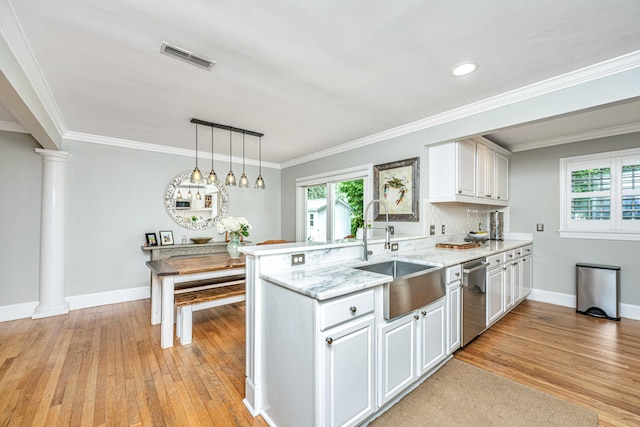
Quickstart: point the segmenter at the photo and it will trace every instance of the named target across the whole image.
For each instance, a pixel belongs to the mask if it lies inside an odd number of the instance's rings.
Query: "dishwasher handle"
[[[476,271],[480,269],[486,268],[487,264],[488,265],[490,264],[487,262],[481,262],[480,265],[470,269],[463,269],[463,273],[466,274]]]

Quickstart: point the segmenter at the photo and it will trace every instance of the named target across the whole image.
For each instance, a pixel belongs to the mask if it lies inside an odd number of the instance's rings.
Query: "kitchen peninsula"
[[[433,238],[395,238],[400,250],[394,253],[384,249],[382,241],[374,241],[368,246],[374,253],[366,263],[362,261],[362,243],[316,244],[292,243],[268,247],[250,246],[242,249],[246,257],[247,300],[245,405],[254,416],[260,414],[272,426],[323,425],[355,425],[371,419],[395,403],[444,364],[460,345],[459,335],[460,295],[461,263],[478,258],[502,260],[512,257],[532,248],[531,235],[513,235],[511,240],[487,242],[480,247],[467,250],[437,249]],[[375,264],[388,259],[440,266],[448,286],[446,296],[397,318],[385,319],[383,285],[392,281],[392,276],[353,268],[368,264]],[[525,270],[529,276],[526,281],[502,280],[499,296],[501,312],[486,324],[491,324],[506,313],[507,299],[512,298],[510,309],[525,298],[530,289],[530,269],[518,269],[519,275]],[[302,255],[306,264],[292,267],[292,258],[299,260]],[[513,288],[505,292],[506,282]],[[406,344],[409,351],[399,352]]]

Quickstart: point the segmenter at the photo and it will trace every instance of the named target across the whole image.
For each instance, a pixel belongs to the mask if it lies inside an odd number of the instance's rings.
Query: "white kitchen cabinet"
[[[509,161],[508,157],[503,155],[499,153],[495,153],[495,159],[494,166],[495,170],[494,189],[494,195],[497,200],[508,201],[509,197],[508,191],[509,191],[508,179],[509,167]]]
[[[325,331],[322,336],[323,346],[319,376],[321,390],[325,390],[321,404],[325,420],[319,425],[328,426],[356,425],[374,412],[374,320],[373,314],[364,317]]]
[[[378,394],[378,405],[381,406],[390,400],[416,380],[416,358],[417,322],[413,312],[400,318],[386,323],[380,326],[379,333]]]
[[[516,294],[516,287],[519,287],[520,282],[519,277],[519,268],[515,268],[518,265],[516,261],[509,261],[503,266],[504,278],[504,300],[505,312],[509,311],[515,306]]]
[[[526,298],[530,293],[532,289],[532,255],[526,255],[521,258],[520,276],[521,284],[521,295],[522,299]]]
[[[487,327],[496,321],[505,313],[504,295],[505,277],[503,267],[504,266],[500,265],[487,271],[486,295],[487,299]]]
[[[448,268],[446,273],[447,281],[447,288],[446,292],[447,298],[447,336],[446,340],[447,350],[447,354],[451,354],[461,347],[461,283],[462,273],[461,264],[453,267]]]
[[[468,139],[450,142],[429,147],[429,198],[431,203],[450,202],[460,202],[499,206],[508,206],[507,192],[508,188],[508,151],[481,137],[474,137]]]
[[[446,308],[445,302],[446,298],[442,298],[434,302],[423,308],[418,310],[419,319],[418,332],[418,358],[417,375],[418,377],[432,369],[447,356],[445,345],[446,337],[446,318],[445,314]]]
[[[445,316],[446,306],[446,298],[442,298],[426,306],[397,319],[385,323],[379,326],[378,331],[379,342],[378,397],[378,405],[382,406],[400,393],[421,376],[429,371],[446,358],[446,320]]]

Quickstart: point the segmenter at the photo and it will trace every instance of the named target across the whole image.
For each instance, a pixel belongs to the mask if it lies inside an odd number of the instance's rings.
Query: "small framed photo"
[[[173,245],[174,244],[173,235],[172,231],[161,231],[159,232],[160,238],[160,244],[163,246],[169,245]]]
[[[146,233],[145,236],[146,236],[146,240],[147,246],[157,246],[158,244],[157,240],[156,233]]]

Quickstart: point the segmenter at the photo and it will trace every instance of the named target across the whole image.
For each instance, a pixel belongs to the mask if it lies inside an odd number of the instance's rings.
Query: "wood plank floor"
[[[150,325],[150,300],[142,300],[75,311],[67,315],[35,320],[27,319],[0,323],[0,426],[220,426],[267,426],[261,417],[253,418],[243,404],[245,369],[245,304],[240,303],[194,312],[193,344],[184,347],[178,343],[172,348],[163,350],[160,346],[160,327]]]
[[[193,344],[162,350],[159,344],[159,326],[150,326],[149,299],[74,311],[68,315],[36,320],[27,319],[0,323],[0,426],[110,426],[114,425],[169,426],[267,426],[262,417],[252,418],[243,404],[245,355],[244,336],[245,304],[241,303],[194,312]],[[602,426],[640,426],[640,322],[623,319],[620,323],[577,314],[572,309],[535,302],[526,301],[468,346],[456,353],[457,358],[503,376],[591,409],[597,412]]]
[[[640,321],[624,319],[618,322],[577,314],[574,309],[532,301],[525,301],[478,338],[455,354],[456,358],[515,381],[598,412],[599,426],[640,426]]]

